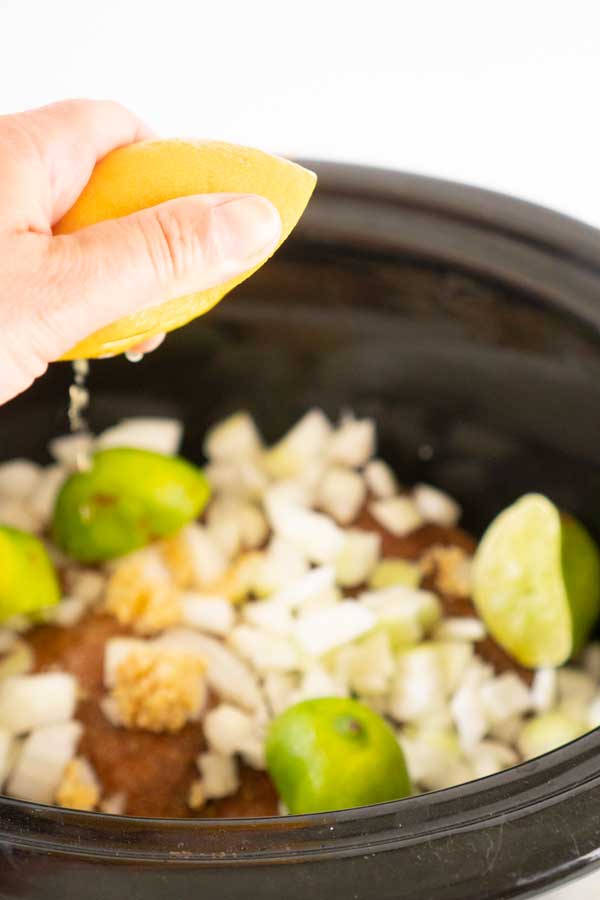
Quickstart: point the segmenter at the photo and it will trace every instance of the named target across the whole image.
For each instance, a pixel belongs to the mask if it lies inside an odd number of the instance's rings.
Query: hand
[[[0,405],[25,389],[57,359],[84,337],[121,317],[172,298],[219,284],[259,262],[277,243],[281,226],[278,212],[266,199],[252,195],[216,194],[183,197],[120,219],[100,223],[67,236],[52,236],[52,227],[77,199],[98,160],[114,148],[151,136],[148,130],[133,114],[113,102],[74,100],[0,119]]]

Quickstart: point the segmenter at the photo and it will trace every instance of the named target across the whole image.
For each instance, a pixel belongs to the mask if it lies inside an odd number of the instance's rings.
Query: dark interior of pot
[[[451,253],[438,254],[431,243],[407,238],[415,208],[421,207],[432,220],[413,223],[434,235],[442,218],[445,227],[461,229],[461,213],[430,209],[436,182],[409,182],[408,198],[389,201],[384,179],[374,213],[397,229],[384,240],[373,234],[359,198],[347,220],[336,204],[346,190],[325,181],[299,230],[275,258],[208,316],[171,335],[161,349],[135,366],[122,358],[92,363],[90,425],[96,431],[127,415],[174,415],[186,421],[183,455],[200,461],[202,435],[210,424],[239,408],[250,409],[267,438],[275,439],[310,406],[320,406],[334,418],[347,407],[377,420],[383,457],[393,463],[402,482],[426,481],[444,488],[465,506],[465,526],[478,534],[498,511],[524,492],[542,491],[566,510],[576,513],[600,539],[600,467],[597,450],[600,433],[600,338],[592,303],[584,316],[569,299],[577,284],[557,289],[552,267],[562,252],[568,257],[569,234],[555,254],[547,234],[560,228],[560,219],[529,210],[534,225],[522,222],[517,205],[504,209],[502,200],[480,203],[480,222],[473,221],[472,196],[462,217],[477,234],[500,233],[514,242],[514,255],[502,264],[506,272],[529,267],[522,251],[554,262],[534,274],[547,291],[527,290],[527,278],[505,278],[484,260],[477,266],[478,248],[456,230]],[[0,459],[24,456],[45,459],[47,439],[67,430],[67,392],[72,373],[68,364],[57,364],[35,387],[0,411]],[[435,893],[438,897],[477,897],[478,875],[474,868],[471,882]],[[578,272],[583,270],[590,296],[600,283],[590,264],[570,261]],[[378,896],[425,897],[408,878],[406,894],[382,888]],[[471,813],[479,801],[475,784],[465,791]],[[74,875],[81,896],[100,897]],[[324,228],[322,214],[330,203],[334,225]],[[13,805],[19,826],[23,828],[25,807]],[[505,786],[519,779],[508,772],[496,778]],[[290,896],[300,896],[309,882],[298,881]],[[229,896],[244,896],[244,886],[238,883]],[[548,240],[534,238],[538,221]],[[414,807],[416,819],[423,817],[423,803]],[[498,867],[498,891],[505,890]],[[545,865],[545,850],[535,865]],[[366,889],[370,878],[359,876]],[[351,176],[359,184],[360,169]],[[518,896],[504,892],[486,896]]]

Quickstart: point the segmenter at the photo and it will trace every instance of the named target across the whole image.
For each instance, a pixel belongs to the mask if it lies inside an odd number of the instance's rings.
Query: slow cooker
[[[600,521],[600,232],[570,219],[520,201],[470,187],[407,174],[330,163],[308,162],[319,174],[319,187],[301,224],[276,257],[208,316],[169,336],[165,346],[136,366],[121,358],[92,364],[90,422],[97,430],[127,415],[177,415],[186,421],[185,455],[200,460],[200,436],[210,423],[239,408],[251,409],[267,435],[274,438],[313,403],[333,415],[348,407],[378,420],[383,454],[406,481],[423,480],[442,486],[466,506],[466,525],[477,533],[501,509],[525,491],[542,491],[579,516],[598,538]],[[449,789],[377,806],[315,816],[243,820],[159,820],[112,817],[0,799],[0,897],[33,900],[168,900],[346,898],[356,900],[495,900],[545,895],[556,900],[600,896],[600,734],[593,732],[558,750],[500,774]],[[69,366],[58,363],[30,392],[0,409],[0,460],[22,455],[45,459],[47,439],[65,431]]]

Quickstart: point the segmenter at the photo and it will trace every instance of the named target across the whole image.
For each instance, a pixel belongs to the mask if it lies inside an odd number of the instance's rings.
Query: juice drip
[[[85,413],[90,404],[90,393],[86,383],[90,369],[88,360],[83,359],[72,362],[73,380],[69,388],[68,416],[71,433],[85,435],[88,431],[88,425]],[[81,471],[88,469],[91,463],[89,452],[82,452],[77,455],[76,468]],[[144,354],[130,351],[125,354],[128,361],[132,363],[138,363],[143,359]]]
[[[86,384],[89,371],[89,362],[85,360],[77,360],[72,363],[73,375],[73,381],[69,388],[68,416],[71,433],[85,435],[88,429],[85,411],[89,405],[89,391]],[[75,464],[76,470],[83,471],[90,467],[90,459],[88,451],[83,449],[77,453]]]
[[[69,388],[69,396],[68,415],[71,433],[77,433],[87,431],[87,421],[84,413],[89,405],[89,392],[86,385],[87,379],[89,372],[89,364],[88,360],[77,360],[72,363],[73,375],[73,381]]]

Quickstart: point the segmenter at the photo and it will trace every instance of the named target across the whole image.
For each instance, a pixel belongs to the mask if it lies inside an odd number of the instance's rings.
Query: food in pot
[[[79,434],[51,441],[52,465],[44,467],[21,460],[0,464],[0,552],[15,554],[0,573],[0,780],[7,795],[70,807],[146,816],[249,816],[343,808],[443,788],[494,773],[556,747],[600,725],[600,645],[588,640],[598,615],[597,551],[591,537],[545,498],[531,495],[497,517],[480,544],[457,525],[462,511],[455,499],[431,485],[402,488],[395,472],[377,456],[375,422],[346,415],[334,426],[321,410],[312,409],[276,444],[267,446],[249,414],[237,413],[211,429],[196,456],[208,459],[203,471],[177,457],[182,426],[173,420],[127,420],[95,438]],[[45,576],[15,576],[27,545]]]

